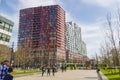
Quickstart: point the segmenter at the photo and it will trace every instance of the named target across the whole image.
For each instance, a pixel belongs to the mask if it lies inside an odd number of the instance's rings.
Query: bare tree
[[[120,10],[118,9],[117,13],[118,15],[116,19],[114,21],[113,18],[112,19],[110,12],[109,15],[108,13],[106,17],[107,23],[107,31],[105,39],[105,44],[102,44],[100,51],[101,51],[104,62],[106,62],[109,66],[113,66],[116,67],[120,66],[120,58],[119,60],[120,54]],[[119,71],[120,73],[120,70]]]
[[[6,46],[1,44],[0,47],[0,62],[2,62],[4,60],[10,60],[11,49],[10,48]]]
[[[114,52],[112,51],[113,60],[114,64],[114,66],[119,66],[119,56],[118,52],[117,48],[118,50],[116,43],[117,43],[116,40],[115,32],[113,28],[113,27],[117,27],[113,25],[112,27],[111,15],[108,14],[107,16],[108,28],[109,33],[107,34],[108,40],[109,40],[111,45],[111,49],[114,49]]]
[[[33,54],[32,56],[33,53],[31,49],[27,49],[23,48],[20,46],[19,45],[17,52],[16,50],[14,57],[16,67],[17,66],[26,68],[27,67],[31,65],[32,65],[33,61]]]

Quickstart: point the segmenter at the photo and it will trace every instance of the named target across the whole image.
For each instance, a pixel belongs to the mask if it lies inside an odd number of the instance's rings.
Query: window
[[[35,56],[38,57],[40,57],[40,54],[37,50]]]
[[[21,37],[19,42],[21,43],[19,44],[23,44],[24,40],[24,39],[25,38]]]
[[[5,23],[5,25],[4,30],[9,31],[9,24]]]
[[[0,24],[0,26],[4,26],[4,22],[1,21]]]
[[[56,32],[53,33],[56,34]]]
[[[20,29],[20,35],[23,36],[24,34],[25,29],[24,26],[21,26]]]
[[[30,35],[31,32],[30,29],[25,33],[28,35]]]
[[[52,34],[56,35],[56,32],[51,31],[50,34],[50,35],[54,35]]]
[[[12,32],[12,28],[14,27],[10,26],[9,27],[9,32]]]
[[[7,35],[6,37],[6,41],[9,42],[10,38],[11,37]]]
[[[4,22],[1,22],[0,24],[0,28],[9,32],[12,32],[12,28],[14,28],[8,24]]]
[[[10,36],[2,33],[0,33],[0,40],[2,40],[8,42],[9,42],[10,38]]]
[[[9,28],[9,24],[6,23],[5,26],[5,28]]]
[[[0,24],[0,28],[3,29],[4,29],[4,22],[1,22]]]
[[[56,37],[50,37],[50,40],[56,40]]]
[[[20,40],[24,40],[24,38],[20,38]]]
[[[23,17],[26,15],[23,11],[20,16]]]
[[[6,37],[6,35],[4,33],[2,36],[2,40],[5,41]]]
[[[11,29],[14,27],[10,26],[10,30]]]

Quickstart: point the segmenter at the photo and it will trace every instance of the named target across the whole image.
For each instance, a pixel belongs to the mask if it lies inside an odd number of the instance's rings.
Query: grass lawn
[[[34,69],[24,70],[18,69],[14,69],[14,71],[12,73],[13,76],[17,76],[21,75],[28,74],[40,73],[40,70]]]
[[[110,80],[120,80],[119,70],[118,69],[114,70],[116,69],[108,70],[103,70],[102,68],[101,72],[106,76],[108,76],[106,77]]]

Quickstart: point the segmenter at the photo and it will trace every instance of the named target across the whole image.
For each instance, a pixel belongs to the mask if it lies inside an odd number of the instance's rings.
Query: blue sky
[[[18,27],[19,19],[19,10],[25,8],[32,7],[55,4],[58,4],[65,10],[66,14],[66,20],[67,22],[70,21],[76,22],[81,28],[82,30],[82,36],[83,42],[84,40],[87,46],[87,50],[89,58],[90,57],[94,56],[94,53],[99,53],[99,48],[103,38],[104,26],[105,20],[107,13],[111,12],[115,13],[117,11],[117,7],[119,7],[120,1],[120,0],[0,0],[0,15],[2,15],[13,21],[15,23],[14,26],[12,37],[10,41],[10,46],[13,41],[14,41],[16,46],[17,44]]]

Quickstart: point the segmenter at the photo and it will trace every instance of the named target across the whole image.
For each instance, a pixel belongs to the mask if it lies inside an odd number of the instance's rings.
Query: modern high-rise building
[[[74,52],[75,52],[75,40],[74,36],[75,32],[74,34],[75,31],[73,25],[73,23],[71,22],[67,22],[66,25],[66,49],[71,51]]]
[[[65,11],[58,5],[52,5],[50,6],[44,6],[29,8],[20,10],[19,30],[18,45],[23,47],[26,48],[31,48],[31,50],[33,50],[34,57],[35,61],[39,61],[42,64],[51,64],[59,62],[65,61],[66,57],[66,42],[65,38],[66,34],[65,21]]]
[[[78,25],[74,23],[74,32],[75,44],[75,53],[81,54],[81,40],[82,42],[81,33],[81,29]]]
[[[71,51],[75,53],[81,54],[81,41],[82,43],[81,34],[81,28],[75,23],[71,22],[67,22],[66,25],[66,49]]]
[[[66,61],[71,63],[71,62],[75,63],[79,63],[82,62],[83,59],[82,59],[85,55],[86,57],[87,52],[86,45],[82,40],[81,33],[81,28],[75,23],[71,22],[67,22],[66,25]]]
[[[9,20],[6,18],[0,15],[0,44],[7,45],[8,46],[11,36],[14,23],[10,20]]]

